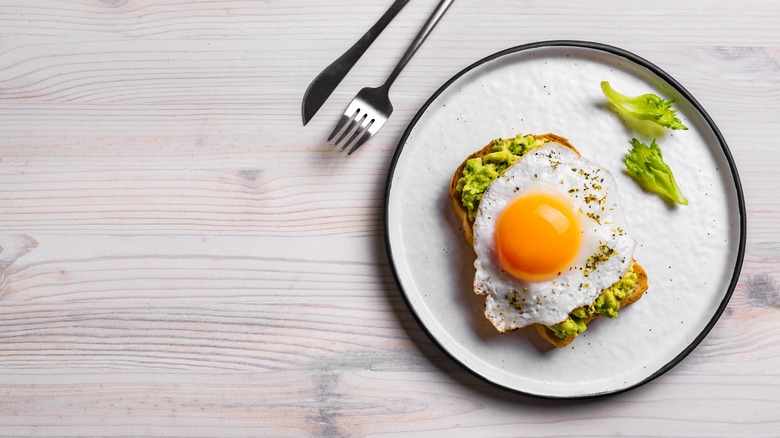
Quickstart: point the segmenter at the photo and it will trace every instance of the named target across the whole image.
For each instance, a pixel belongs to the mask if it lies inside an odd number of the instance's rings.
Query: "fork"
[[[442,17],[454,0],[442,0],[438,5],[414,39],[383,85],[375,88],[367,87],[360,90],[345,111],[327,140],[329,142],[336,138],[332,144],[337,147],[341,144],[340,152],[352,145],[347,155],[351,155],[376,133],[386,122],[392,113],[393,107],[389,98],[389,89],[400,73]]]

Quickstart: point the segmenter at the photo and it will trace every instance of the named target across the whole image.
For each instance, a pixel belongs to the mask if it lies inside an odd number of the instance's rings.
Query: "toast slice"
[[[467,162],[471,159],[483,157],[491,152],[497,141],[493,140],[481,149],[468,156],[455,171],[450,182],[449,192],[454,210],[461,221],[465,238],[473,246],[473,220],[469,219],[467,210],[462,201],[461,191],[457,190],[457,186]],[[640,299],[648,288],[648,280],[646,271],[633,259],[633,267],[637,277],[633,291],[620,302],[620,310]],[[538,323],[532,325],[541,337],[556,347],[563,348],[573,341],[575,337],[560,338],[547,326]],[[531,135],[537,140],[547,143],[554,142],[570,148],[579,155],[577,150],[566,138],[550,133],[538,135]],[[594,319],[604,316],[600,314],[596,314],[585,320],[586,325]]]

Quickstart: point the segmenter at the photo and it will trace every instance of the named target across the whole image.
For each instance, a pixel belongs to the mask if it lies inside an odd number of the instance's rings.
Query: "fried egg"
[[[548,143],[531,150],[496,179],[483,193],[473,226],[474,248],[476,253],[474,291],[486,296],[485,315],[500,332],[506,332],[535,323],[553,325],[566,319],[572,310],[592,303],[604,289],[619,281],[630,267],[636,243],[626,232],[626,222],[614,179],[608,171],[583,158],[570,148],[557,143]]]

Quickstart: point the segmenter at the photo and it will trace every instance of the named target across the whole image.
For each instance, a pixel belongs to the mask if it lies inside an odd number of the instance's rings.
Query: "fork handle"
[[[392,84],[409,61],[422,44],[453,2],[455,0],[441,0],[441,1],[416,36],[386,81],[380,88],[389,89]]]

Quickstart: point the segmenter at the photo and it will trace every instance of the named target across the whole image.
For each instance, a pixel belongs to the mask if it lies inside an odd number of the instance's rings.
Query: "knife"
[[[376,23],[350,48],[320,73],[309,86],[304,95],[302,106],[303,125],[306,125],[316,113],[339,84],[350,70],[372,43],[402,8],[407,4],[410,0],[396,0]]]

